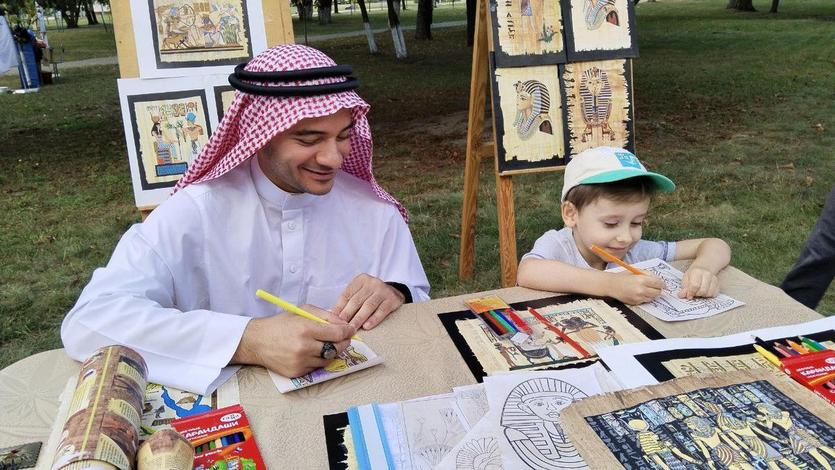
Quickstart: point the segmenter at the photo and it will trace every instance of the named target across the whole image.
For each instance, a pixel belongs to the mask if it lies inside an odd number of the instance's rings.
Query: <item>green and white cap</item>
[[[581,184],[596,184],[613,182],[635,177],[646,176],[654,182],[657,190],[663,192],[672,192],[675,188],[675,184],[668,178],[660,174],[648,171],[633,153],[621,148],[609,147],[597,147],[581,152],[570,161],[566,167],[564,177],[564,183],[561,196],[561,202],[565,200],[567,193],[573,188]]]

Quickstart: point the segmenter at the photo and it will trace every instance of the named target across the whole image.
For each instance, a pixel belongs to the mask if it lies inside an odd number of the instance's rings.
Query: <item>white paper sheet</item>
[[[835,329],[835,317],[830,317],[794,325],[766,328],[722,337],[710,338],[674,338],[602,348],[598,352],[601,359],[612,371],[617,379],[625,389],[660,383],[652,374],[643,367],[636,357],[643,354],[662,351],[693,349],[710,349],[731,347],[753,343],[754,336],[767,340],[807,334]]]
[[[683,273],[660,259],[657,258],[633,264],[633,266],[648,272],[663,279],[666,286],[659,297],[648,303],[638,305],[638,307],[657,318],[666,321],[683,321],[707,317],[718,314],[743,305],[744,303],[721,293],[712,298],[695,298],[691,300],[678,298],[678,294],[682,288]],[[619,267],[608,270],[612,272],[623,272],[624,268]]]
[[[466,422],[466,426],[468,430],[475,426],[489,410],[485,388],[483,384],[475,384],[467,386],[454,387],[453,392],[455,396],[457,404]]]
[[[490,411],[487,415],[498,439],[504,468],[555,468],[576,469],[587,468],[584,461],[569,440],[561,426],[560,411],[573,402],[604,391],[599,382],[598,376],[606,373],[602,365],[596,363],[583,368],[552,371],[519,372],[486,377],[485,382]]]

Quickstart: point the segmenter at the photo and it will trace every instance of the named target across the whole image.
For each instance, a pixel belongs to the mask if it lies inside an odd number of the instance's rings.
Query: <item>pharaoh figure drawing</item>
[[[547,87],[537,80],[517,81],[515,85],[516,95],[516,115],[513,124],[517,131],[518,137],[523,140],[529,140],[537,131],[549,134],[553,134],[551,119],[549,115],[550,99]]]
[[[506,438],[520,459],[532,468],[541,469],[574,469],[587,468],[585,463],[566,435],[561,423],[561,411],[574,401],[588,396],[582,390],[566,382],[552,378],[540,377],[522,382],[513,389],[508,396],[502,411],[501,423]]]
[[[610,140],[615,141],[615,135],[609,123],[612,105],[612,89],[606,72],[596,67],[591,67],[582,73],[579,92],[581,101],[582,116],[585,124],[580,141],[585,142],[592,136],[595,128],[600,128],[602,139],[608,135]]]
[[[583,8],[585,22],[588,29],[593,30],[597,29],[602,25],[604,21],[615,26],[620,26],[618,11],[615,5],[615,0],[586,0]]]

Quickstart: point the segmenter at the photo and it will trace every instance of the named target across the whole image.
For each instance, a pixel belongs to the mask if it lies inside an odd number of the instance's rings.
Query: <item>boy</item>
[[[520,286],[551,291],[613,297],[627,304],[634,305],[645,303],[660,295],[664,282],[655,276],[604,272],[610,265],[591,251],[591,246],[595,244],[628,263],[634,263],[654,258],[670,261],[684,259],[695,259],[683,277],[683,287],[679,294],[680,298],[713,297],[719,293],[717,273],[730,262],[730,247],[722,240],[714,238],[693,239],[676,242],[656,242],[641,240],[642,230],[654,191],[670,192],[675,189],[674,183],[663,175],[648,172],[633,153],[619,148],[599,147],[580,152],[566,167],[561,200],[561,212],[565,227],[559,231],[551,229],[537,240],[532,251],[523,256],[519,267],[517,281]]]

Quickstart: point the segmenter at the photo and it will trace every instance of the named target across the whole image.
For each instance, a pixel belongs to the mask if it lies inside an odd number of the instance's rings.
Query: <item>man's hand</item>
[[[649,275],[637,275],[625,272],[620,273],[607,273],[611,275],[611,296],[628,305],[639,305],[651,301],[660,295],[665,285],[663,280],[655,276]]]
[[[691,299],[695,297],[715,297],[719,292],[719,281],[717,276],[710,271],[701,267],[691,266],[685,273],[682,279],[682,289],[678,294],[680,298],[684,298]]]
[[[379,279],[367,274],[358,274],[349,284],[341,294],[333,310],[339,317],[358,328],[371,329],[380,323],[392,312],[401,306],[405,300],[403,294],[393,287]]]
[[[297,377],[327,365],[330,361],[320,357],[323,343],[327,341],[333,343],[338,353],[343,352],[350,343],[350,339],[356,332],[356,328],[338,317],[311,305],[304,305],[303,309],[329,321],[332,324],[322,324],[288,313],[253,319],[248,323],[231,363],[259,365],[287,377]]]

